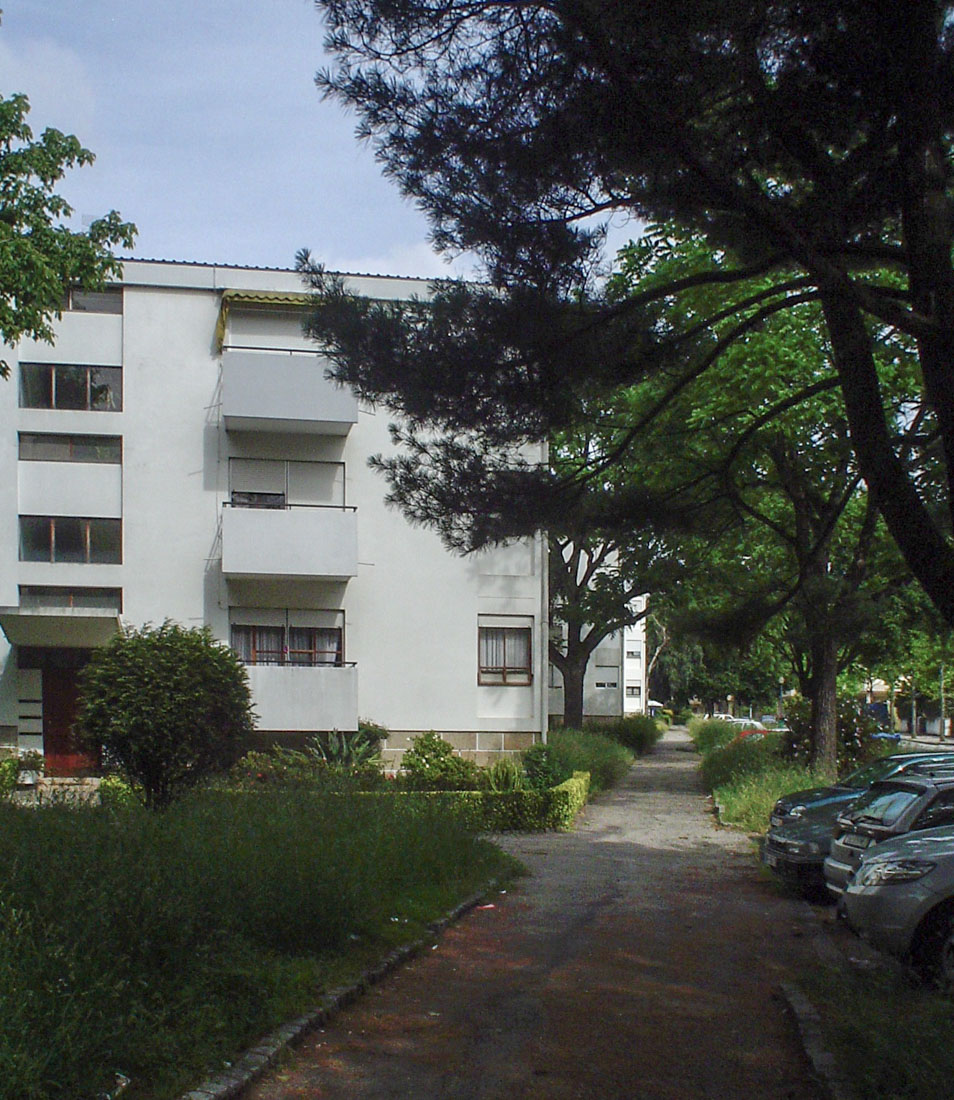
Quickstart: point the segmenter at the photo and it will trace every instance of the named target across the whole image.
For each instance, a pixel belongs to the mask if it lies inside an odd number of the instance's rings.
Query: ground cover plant
[[[417,795],[399,799],[323,797],[311,791],[193,792],[157,815],[139,805],[106,807],[53,805],[30,811],[0,804],[0,1100],[89,1100],[112,1091],[120,1074],[131,1079],[123,1100],[172,1098],[274,1025],[304,1011],[349,965],[375,958],[495,875],[506,874],[510,865],[497,849],[477,839],[454,808]]]

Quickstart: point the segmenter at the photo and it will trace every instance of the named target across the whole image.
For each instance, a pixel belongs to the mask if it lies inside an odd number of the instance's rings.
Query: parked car
[[[833,826],[838,812],[876,782],[901,774],[916,766],[949,763],[954,767],[954,752],[941,750],[934,752],[900,753],[880,757],[854,770],[833,785],[799,790],[783,796],[776,801],[770,817],[770,826],[775,827],[789,825],[817,812],[830,812],[830,822]]]
[[[782,797],[775,804],[770,819],[770,826],[762,845],[762,862],[786,883],[807,896],[827,898],[823,869],[823,863],[830,850],[837,815],[868,789],[874,782],[905,773],[916,766],[948,763],[954,768],[954,752],[896,754],[882,757],[853,771],[833,786],[796,791]]]
[[[843,912],[851,928],[877,947],[913,964],[923,977],[932,980],[947,992],[954,991],[954,827],[949,825],[899,836],[870,848],[841,896]]]
[[[831,893],[840,898],[847,884],[858,868],[867,849],[892,837],[945,825],[954,825],[954,770],[940,766],[926,766],[924,771],[916,767],[900,777],[876,783],[846,810],[838,815],[829,854],[823,864],[826,885]]]

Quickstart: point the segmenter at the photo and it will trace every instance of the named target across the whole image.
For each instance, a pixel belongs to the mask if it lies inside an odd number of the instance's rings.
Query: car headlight
[[[927,875],[935,869],[936,864],[930,861],[917,859],[899,859],[897,860],[876,860],[863,864],[855,874],[854,881],[861,886],[873,886],[914,881]]]
[[[785,805],[780,801],[775,804],[773,810],[773,814],[789,819],[802,817],[806,810],[806,806],[802,804],[798,804],[791,806]]]

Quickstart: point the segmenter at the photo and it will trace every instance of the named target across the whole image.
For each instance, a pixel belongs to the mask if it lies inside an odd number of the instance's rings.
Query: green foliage
[[[779,750],[780,743],[778,735],[770,734],[762,738],[738,738],[714,748],[704,756],[699,766],[706,789],[713,790],[732,780],[760,773],[780,761]]]
[[[73,213],[68,203],[52,189],[70,168],[90,164],[94,156],[75,137],[48,128],[36,139],[25,119],[30,109],[27,96],[16,94],[0,100],[0,278],[0,343],[13,346],[23,337],[53,342],[52,322],[71,286],[98,290],[122,268],[109,249],[118,245],[131,249],[136,227],[121,221],[116,211],[94,221],[85,232],[75,232],[62,223]],[[8,375],[8,365],[0,360],[0,377]]]
[[[727,744],[735,738],[739,731],[733,724],[720,719],[711,719],[696,717],[689,722],[688,730],[697,750],[702,754],[706,754],[718,747]]]
[[[524,769],[520,760],[508,755],[500,758],[484,770],[481,777],[482,781],[489,790],[497,792],[523,790],[527,783]]]
[[[0,759],[0,801],[8,799],[13,795],[25,772],[34,772],[42,776],[44,769],[44,759],[42,753],[34,752],[22,752],[17,754],[12,754]]]
[[[536,743],[522,753],[522,762],[527,782],[530,787],[535,790],[544,790],[555,786],[568,777],[563,774],[554,755],[551,743]],[[551,741],[553,736],[553,730],[550,735]]]
[[[126,809],[55,805],[28,812],[13,806],[0,806],[0,1100],[76,1100],[110,1093],[118,1071],[133,1079],[130,1096],[178,1096],[206,1072],[270,1029],[310,1008],[326,987],[331,959],[356,951],[377,958],[399,939],[408,937],[506,866],[497,849],[476,840],[459,812],[421,795],[322,798],[306,792],[264,790],[251,795],[203,791],[178,800],[163,814],[148,813],[138,803]]]
[[[432,730],[418,735],[411,746],[402,756],[402,782],[411,790],[477,790],[480,785],[480,770],[474,762],[458,755],[450,744]]]
[[[124,777],[114,774],[108,774],[101,779],[98,789],[100,805],[112,809],[127,809],[135,805],[142,800],[141,795]]]
[[[548,789],[533,789],[427,792],[413,797],[430,799],[460,814],[469,827],[479,832],[536,832],[552,830],[565,831],[570,829],[577,815],[586,803],[590,788],[588,772],[576,772],[566,780]]]
[[[588,772],[590,777],[590,792],[595,793],[612,788],[622,781],[633,762],[632,752],[611,738],[599,733],[574,731],[564,729],[551,732],[548,737],[548,749],[553,769],[562,783],[576,772]]]
[[[878,732],[878,722],[865,712],[863,706],[851,695],[839,695],[837,702],[837,771],[842,772],[875,756],[882,755],[886,750],[884,741],[872,740],[872,735]],[[810,763],[811,757],[812,737],[810,703],[800,696],[791,696],[785,700],[785,720],[791,732],[784,737],[782,752],[787,759],[804,764]]]
[[[351,769],[372,766],[380,762],[380,743],[383,737],[377,732],[366,727],[353,731],[332,731],[318,735],[310,740],[307,750],[318,755],[327,766],[342,769]]]
[[[663,732],[662,725],[659,720],[648,715],[637,714],[620,717],[608,725],[599,727],[599,732],[623,745],[637,755],[642,755],[649,751],[659,740]]]
[[[748,759],[749,770],[727,779],[712,791],[719,809],[720,821],[752,833],[763,833],[767,829],[771,811],[778,798],[793,791],[827,784],[833,781],[834,776],[771,756],[755,761]],[[765,764],[761,771],[750,767],[755,762]]]
[[[91,748],[103,747],[108,759],[117,764],[141,791],[147,807],[163,808],[186,788],[234,763],[244,739],[252,732],[252,712],[245,668],[231,649],[215,640],[208,629],[187,629],[167,621],[159,627],[145,626],[140,630],[126,629],[96,650],[80,677],[80,701],[77,727],[82,743]]]

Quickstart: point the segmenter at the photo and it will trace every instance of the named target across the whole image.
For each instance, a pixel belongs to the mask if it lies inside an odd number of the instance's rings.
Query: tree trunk
[[[811,765],[815,768],[835,773],[837,769],[837,677],[838,667],[836,643],[830,638],[825,638],[812,645],[812,665],[813,671],[810,694],[812,739]]]
[[[583,725],[584,687],[584,681],[586,666],[586,655],[581,663],[577,661],[567,661],[562,671],[564,690],[564,727],[570,729],[582,729]]]

